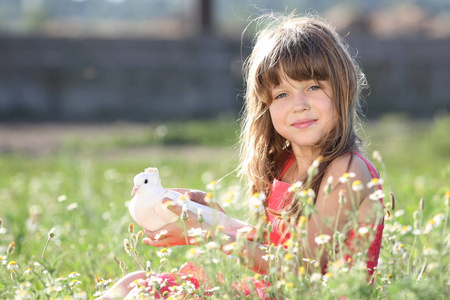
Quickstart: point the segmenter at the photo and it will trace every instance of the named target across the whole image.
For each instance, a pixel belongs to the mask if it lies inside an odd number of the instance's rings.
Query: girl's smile
[[[315,119],[300,119],[296,121],[291,125],[294,127],[299,129],[303,129],[307,128],[312,125],[316,123],[319,120]]]

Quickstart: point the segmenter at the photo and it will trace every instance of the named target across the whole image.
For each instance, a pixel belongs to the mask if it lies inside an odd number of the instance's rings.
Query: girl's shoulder
[[[328,176],[333,176],[333,181],[336,185],[338,183],[340,178],[345,174],[350,174],[350,177],[354,180],[360,180],[364,184],[368,183],[374,177],[369,168],[370,162],[364,158],[361,154],[357,153],[347,153],[333,160],[330,164],[325,173],[324,179],[327,180]]]

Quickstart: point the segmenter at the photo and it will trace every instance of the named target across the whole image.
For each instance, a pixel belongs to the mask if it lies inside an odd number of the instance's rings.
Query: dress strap
[[[371,162],[370,162],[363,156],[358,152],[356,151],[351,153],[357,155],[360,159],[364,161],[371,174],[372,178],[379,178],[379,176],[378,172],[374,166],[373,166]]]
[[[279,181],[280,180],[284,177],[285,174],[294,162],[295,160],[295,155],[291,155],[287,160],[279,177]]]

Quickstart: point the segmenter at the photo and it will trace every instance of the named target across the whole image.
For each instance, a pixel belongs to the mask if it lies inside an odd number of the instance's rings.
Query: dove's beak
[[[135,185],[133,188],[132,193],[131,191],[131,196],[135,195],[136,193],[140,187],[140,185]]]

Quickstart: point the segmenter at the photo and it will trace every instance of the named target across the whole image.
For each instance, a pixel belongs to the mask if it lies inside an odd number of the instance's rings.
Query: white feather
[[[134,196],[128,206],[130,214],[135,221],[143,228],[150,231],[155,231],[168,224],[177,221],[179,217],[163,205],[162,200],[167,197],[180,205],[186,204],[188,209],[197,214],[198,210],[201,209],[204,220],[207,223],[214,226],[220,225],[224,226],[227,232],[235,231],[240,228],[248,226],[248,224],[233,218],[229,217],[225,214],[219,211],[190,200],[176,191],[164,189],[161,184],[157,168],[147,168],[145,172],[137,174],[134,179],[134,186],[133,190]]]

